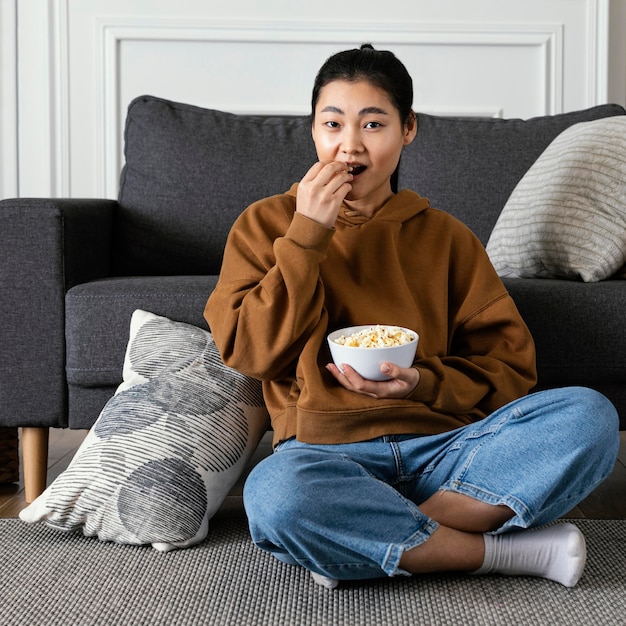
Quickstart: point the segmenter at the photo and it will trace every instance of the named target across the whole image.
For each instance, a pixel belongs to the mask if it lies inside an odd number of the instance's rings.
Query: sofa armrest
[[[65,371],[65,292],[73,284],[109,275],[113,221],[117,203],[109,200],[45,199],[13,199],[0,201],[0,336],[0,426],[67,426],[67,389]]]

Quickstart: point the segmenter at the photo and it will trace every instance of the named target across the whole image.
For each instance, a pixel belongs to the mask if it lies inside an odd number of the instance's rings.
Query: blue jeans
[[[567,513],[590,493],[612,471],[619,445],[619,424],[615,407],[602,395],[587,388],[573,387],[536,393],[510,403],[482,421],[443,434],[431,436],[387,436],[359,443],[314,446],[292,439],[279,443],[274,453],[255,466],[244,486],[244,503],[254,543],[286,563],[296,564],[334,579],[361,579],[408,574],[398,566],[402,553],[426,541],[439,525],[420,511],[419,505],[440,489],[460,493],[492,505],[507,505],[515,514],[495,533],[544,525]]]

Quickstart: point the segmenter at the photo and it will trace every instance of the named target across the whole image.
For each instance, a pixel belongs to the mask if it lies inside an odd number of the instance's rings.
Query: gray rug
[[[330,591],[315,585],[303,569],[282,564],[252,546],[244,520],[223,518],[214,522],[206,542],[192,549],[161,554],[152,549],[106,544],[79,534],[66,535],[40,526],[28,526],[18,520],[0,520],[0,620],[1,626],[90,625],[238,625],[243,626],[336,625],[365,626],[417,624],[440,625],[626,625],[626,521],[574,520],[588,538],[589,562],[580,583],[573,590],[540,579],[449,575],[389,579],[360,583],[342,583],[338,590]]]

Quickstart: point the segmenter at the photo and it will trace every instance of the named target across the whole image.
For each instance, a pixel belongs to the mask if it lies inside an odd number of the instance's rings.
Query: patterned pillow
[[[41,521],[60,530],[82,529],[85,535],[127,544],[149,544],[161,551],[190,546],[207,537],[209,521],[239,477],[269,424],[259,382],[243,375],[223,364],[209,331],[138,310],[133,313],[123,372],[123,382],[105,407],[68,468],[31,504],[19,514],[26,523]]]
[[[626,262],[626,116],[619,116],[579,123],[563,131],[548,147],[531,167],[513,191],[499,217],[487,245],[487,251],[498,273],[504,277],[542,277],[578,279],[587,282],[603,280],[615,274]]]

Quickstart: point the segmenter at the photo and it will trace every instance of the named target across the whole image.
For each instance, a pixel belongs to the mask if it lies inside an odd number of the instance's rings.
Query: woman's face
[[[352,208],[371,217],[392,195],[390,179],[398,163],[402,148],[413,140],[416,132],[415,123],[405,125],[401,123],[399,114],[386,92],[364,80],[352,82],[337,79],[323,87],[316,105],[312,133],[318,157],[321,162],[340,161],[353,169],[352,189],[346,197],[346,204]]]

